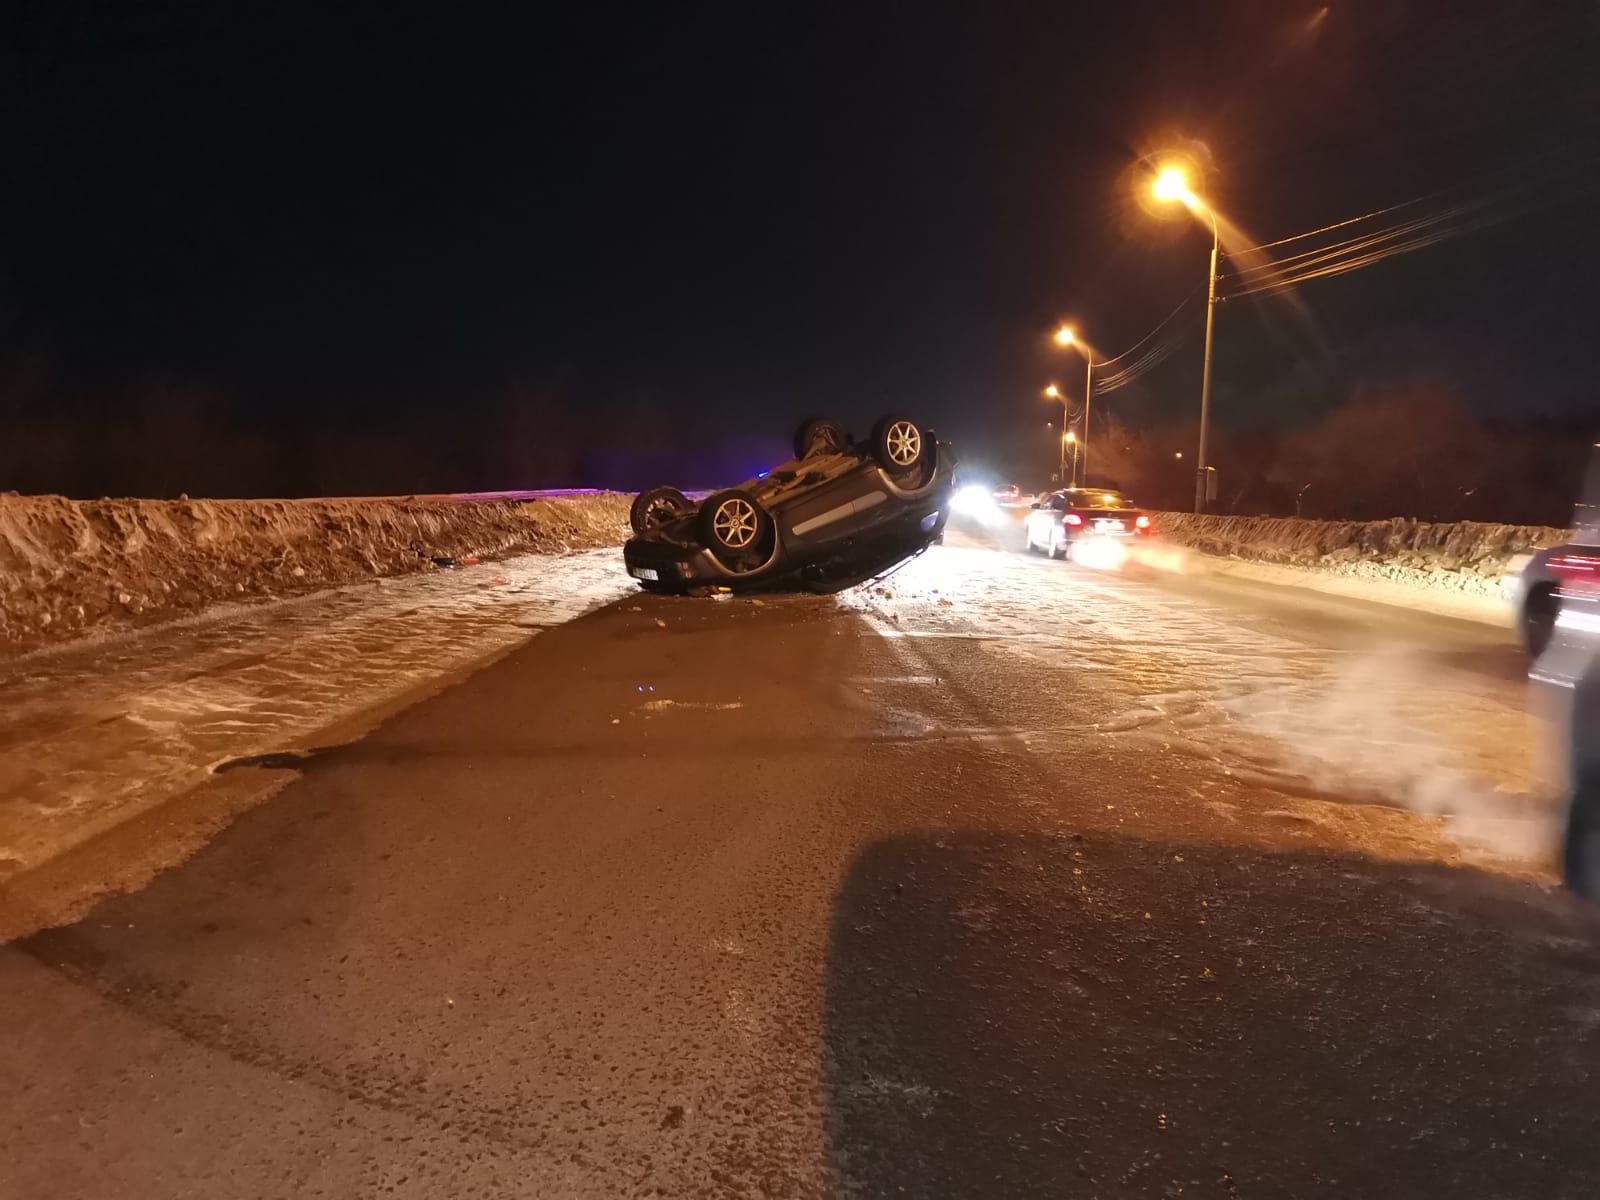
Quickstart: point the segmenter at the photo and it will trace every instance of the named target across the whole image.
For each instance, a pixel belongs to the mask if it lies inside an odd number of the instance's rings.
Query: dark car
[[[1556,584],[1552,597],[1553,616],[1547,639],[1531,669],[1532,678],[1545,687],[1561,714],[1567,757],[1567,791],[1564,827],[1563,872],[1568,887],[1580,894],[1600,901],[1600,450],[1595,450],[1574,520],[1575,540],[1551,555],[1549,565]]]
[[[1025,549],[1046,553],[1051,557],[1072,558],[1078,544],[1099,539],[1122,539],[1148,534],[1153,530],[1150,518],[1114,489],[1075,487],[1054,491],[1034,503],[1024,522]]]
[[[627,570],[647,591],[682,592],[710,586],[741,588],[790,584],[823,591],[836,590],[883,573],[940,538],[949,515],[955,465],[953,448],[909,419],[891,415],[878,420],[868,440],[858,443],[833,422],[819,418],[803,422],[795,436],[795,458],[735,488],[714,493],[697,504],[676,488],[658,487],[639,494],[631,511],[632,536],[623,549]]]

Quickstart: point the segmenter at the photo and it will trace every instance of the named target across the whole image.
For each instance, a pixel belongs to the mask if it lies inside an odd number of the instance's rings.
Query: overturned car
[[[892,415],[880,418],[866,442],[855,441],[835,422],[819,418],[805,421],[795,433],[795,458],[738,487],[714,493],[697,503],[676,488],[654,487],[636,497],[630,516],[634,536],[623,547],[627,571],[649,592],[686,592],[713,587],[743,588],[789,586],[832,592],[880,575],[940,538],[950,511],[955,459],[951,446],[910,420]]]

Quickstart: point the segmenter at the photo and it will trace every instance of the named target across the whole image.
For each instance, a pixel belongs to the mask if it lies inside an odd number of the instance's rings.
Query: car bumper
[[[722,566],[707,549],[690,546],[683,546],[652,539],[634,538],[624,545],[624,562],[628,574],[643,584],[672,588],[723,582],[728,579],[746,579],[751,576],[764,577],[763,570],[735,573]]]

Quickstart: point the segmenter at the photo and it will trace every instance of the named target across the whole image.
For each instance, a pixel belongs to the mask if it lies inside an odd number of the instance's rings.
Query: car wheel
[[[1568,807],[1563,848],[1563,876],[1567,887],[1576,894],[1592,900],[1600,898],[1600,770],[1592,768],[1578,770]]]
[[[694,505],[679,489],[662,486],[649,489],[638,494],[630,505],[630,526],[636,535],[643,536],[656,531],[663,525],[692,511]]]
[[[793,446],[795,459],[803,459],[815,453],[841,453],[848,445],[848,438],[842,427],[832,420],[817,417],[802,421],[795,434]]]
[[[1057,540],[1053,534],[1048,556],[1053,560],[1064,559],[1070,559],[1070,543],[1064,538]]]
[[[872,443],[874,455],[880,465],[892,474],[903,475],[915,469],[922,461],[929,448],[923,431],[912,421],[891,414],[880,418],[873,430]]]
[[[771,516],[754,496],[739,488],[713,494],[701,505],[698,518],[700,539],[725,566],[763,554],[770,543],[773,527]]]
[[[1554,583],[1541,583],[1530,588],[1521,616],[1519,627],[1524,645],[1530,658],[1536,659],[1541,656],[1553,637],[1560,610],[1560,596]]]

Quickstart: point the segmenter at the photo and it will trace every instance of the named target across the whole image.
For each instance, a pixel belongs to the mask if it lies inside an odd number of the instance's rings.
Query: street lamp
[[[1070,423],[1069,403],[1067,398],[1061,391],[1056,384],[1051,383],[1043,390],[1043,394],[1048,400],[1061,402],[1063,413],[1063,430],[1068,430]],[[1067,439],[1064,434],[1060,448],[1058,468],[1058,477],[1066,484]]]
[[[1206,507],[1210,468],[1208,464],[1208,440],[1212,366],[1214,317],[1217,299],[1217,277],[1220,242],[1217,219],[1214,210],[1196,195],[1189,184],[1187,173],[1180,166],[1168,165],[1159,170],[1152,184],[1152,194],[1156,200],[1165,203],[1180,202],[1197,216],[1203,214],[1210,222],[1213,240],[1209,263],[1208,292],[1204,345],[1199,443],[1196,476],[1195,513],[1203,513]]]
[[[1088,345],[1078,339],[1074,329],[1069,325],[1063,324],[1055,331],[1054,340],[1060,346],[1077,348],[1084,357],[1086,368],[1085,396],[1083,420],[1084,428],[1083,447],[1080,455],[1075,455],[1073,482],[1076,486],[1078,465],[1081,460],[1083,471],[1086,477],[1087,452],[1090,428],[1090,413],[1092,400],[1093,372],[1092,354]]]
[[[1076,485],[1077,464],[1079,451],[1078,446],[1078,440],[1074,431],[1068,430],[1063,435],[1062,440],[1065,447],[1069,445],[1072,449],[1073,473],[1072,486]]]

